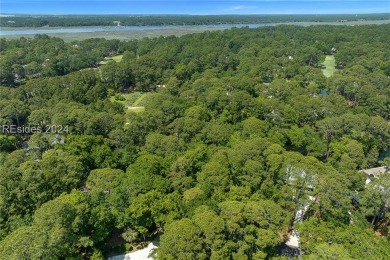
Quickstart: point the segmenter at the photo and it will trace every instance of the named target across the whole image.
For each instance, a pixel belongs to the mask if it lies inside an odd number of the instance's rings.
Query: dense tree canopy
[[[242,28],[188,35],[178,38],[173,36],[129,41],[94,39],[69,43],[44,35],[8,41],[1,40],[0,65],[0,259],[99,259],[121,247],[134,247],[161,235],[161,242],[157,253],[158,259],[285,259],[278,249],[288,238],[293,228],[299,231],[305,259],[386,259],[390,257],[389,214],[389,174],[382,175],[365,185],[366,175],[358,170],[389,164],[390,135],[390,48],[390,26],[315,26],[305,27],[283,25],[253,29]],[[323,76],[320,63],[330,54],[334,55],[339,70],[329,78]],[[18,127],[29,126],[44,129],[35,133],[8,132],[11,125]],[[122,61],[108,63],[97,68],[97,62],[118,53],[124,54]],[[145,110],[133,111],[127,107],[128,93],[139,94],[131,103]],[[301,223],[293,223],[301,207],[308,207]]]

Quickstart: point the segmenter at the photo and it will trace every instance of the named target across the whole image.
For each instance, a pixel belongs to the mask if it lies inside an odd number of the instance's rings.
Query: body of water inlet
[[[66,33],[82,33],[105,32],[135,31],[152,30],[156,30],[188,28],[213,28],[226,29],[236,27],[238,28],[243,27],[255,28],[259,27],[266,26],[266,24],[222,24],[218,25],[206,25],[184,26],[138,26],[104,27],[74,27],[66,28],[68,27],[60,28],[52,28],[48,27],[44,28],[38,28],[24,29],[7,27],[6,29],[0,27],[0,35],[26,35],[43,34]]]

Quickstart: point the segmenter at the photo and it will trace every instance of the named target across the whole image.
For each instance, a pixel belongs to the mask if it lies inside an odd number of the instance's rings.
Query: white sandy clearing
[[[308,209],[310,205],[315,199],[314,197],[310,196],[309,197],[309,201],[305,201],[307,202],[303,205],[303,208],[299,209],[296,214],[294,223],[295,222],[302,222],[305,214]],[[295,248],[299,248],[300,246],[300,237],[298,231],[295,229],[294,228],[288,240],[285,244],[290,247]]]
[[[289,239],[285,244],[290,247],[295,248],[299,248],[300,246],[300,237],[297,231],[294,229],[292,232],[292,233],[289,238]]]
[[[108,260],[143,260],[154,259],[150,256],[151,254],[153,249],[157,249],[157,246],[152,242],[145,248],[123,255],[109,257]]]

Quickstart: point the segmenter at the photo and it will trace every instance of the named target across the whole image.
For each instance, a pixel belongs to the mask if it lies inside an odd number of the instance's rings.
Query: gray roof
[[[378,168],[374,168],[362,170],[359,172],[363,172],[367,174],[368,175],[375,175],[373,176],[377,175],[382,174],[389,172],[390,172],[390,167],[376,167]]]

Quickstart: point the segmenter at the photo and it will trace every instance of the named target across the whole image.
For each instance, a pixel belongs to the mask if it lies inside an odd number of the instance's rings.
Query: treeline
[[[157,253],[158,259],[287,259],[276,248],[286,241],[293,228],[299,231],[305,259],[378,259],[390,257],[389,215],[390,175],[386,173],[365,186],[366,175],[357,170],[383,165],[390,166],[389,159],[378,159],[390,149],[390,100],[389,25],[348,27],[314,26],[305,28],[287,25],[253,29],[245,28],[188,35],[178,38],[173,36],[124,42],[89,39],[89,49],[100,49],[103,57],[107,47],[116,42],[114,53],[123,53],[122,62],[111,62],[98,68],[72,72],[65,75],[28,77],[16,87],[13,82],[0,88],[0,125],[61,125],[70,127],[68,134],[0,135],[0,259],[99,259],[115,250],[129,249],[161,234],[161,243]],[[145,111],[137,113],[128,112],[120,103],[108,101],[110,95],[130,91],[150,92],[144,100]],[[319,65],[332,48],[336,48],[336,61],[341,69],[329,78],[324,77]],[[17,56],[25,39],[6,42],[1,54],[22,65],[25,58]],[[75,45],[82,46],[84,42],[64,43],[56,38],[37,36],[31,42],[43,39],[46,45],[63,43],[65,51]],[[294,224],[296,213],[307,204],[308,209],[301,224]]]
[[[390,14],[364,14],[354,15],[344,14],[342,15],[160,15],[115,15],[111,16],[107,15],[89,15],[79,16],[75,15],[61,16],[17,16],[0,19],[0,26],[7,27],[41,27],[45,26],[54,27],[81,26],[116,26],[118,20],[121,26],[151,26],[174,25],[203,25],[226,24],[251,24],[268,23],[291,22],[334,22],[347,21],[370,20],[387,20]]]
[[[86,68],[95,67],[107,56],[111,56],[117,54],[120,50],[119,46],[120,40],[90,39],[78,42],[65,43],[62,39],[56,38],[50,38],[46,35],[36,35],[32,38],[22,38],[15,40],[10,40],[0,39],[0,53],[1,57],[0,64],[0,84],[14,86],[21,84],[24,80],[28,79],[44,77],[50,77],[58,75],[63,75]]]

